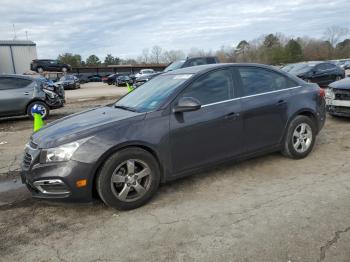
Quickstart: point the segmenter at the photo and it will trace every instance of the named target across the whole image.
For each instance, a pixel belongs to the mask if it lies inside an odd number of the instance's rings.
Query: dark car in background
[[[80,84],[88,83],[89,82],[88,75],[82,74],[74,74],[74,76],[78,78]]]
[[[109,85],[115,84],[116,80],[116,79],[118,76],[118,74],[114,73],[116,74],[112,74],[108,76],[104,81],[103,79],[103,82],[108,84]]]
[[[181,60],[178,60],[173,62],[164,69],[163,72],[159,72],[142,76],[136,77],[134,81],[135,83],[135,87],[137,87],[143,84],[156,76],[157,76],[165,72],[167,72],[178,69],[183,68],[200,65],[220,63],[218,58],[216,57],[209,56],[207,57],[189,57],[185,59]]]
[[[350,117],[350,77],[334,82],[330,84],[328,89],[326,91],[326,101],[327,109],[328,113],[335,116],[339,116]]]
[[[65,90],[70,89],[79,89],[80,87],[80,82],[78,78],[76,76],[72,75],[65,75],[61,77],[58,82],[54,83],[57,85],[58,85],[62,86]]]
[[[34,105],[41,105],[44,109],[43,118],[45,119],[49,114],[50,110],[63,107],[65,100],[63,88],[55,87],[52,82],[42,77],[35,78],[30,76],[10,75],[0,75],[0,117],[27,115],[32,118],[31,110]]]
[[[136,208],[146,203],[156,192],[160,183],[164,183],[224,162],[240,160],[271,152],[278,151],[291,158],[298,159],[306,157],[312,150],[318,133],[323,127],[325,120],[325,109],[324,90],[315,84],[305,82],[298,78],[269,66],[254,64],[218,64],[192,67],[171,71],[154,78],[125,96],[115,103],[69,116],[51,123],[32,135],[26,149],[21,173],[23,181],[35,197],[49,199],[65,199],[69,201],[91,201],[95,192],[107,205],[120,209],[129,209]]]
[[[304,63],[299,63],[288,65],[281,69],[300,78],[307,82],[317,83],[320,87],[327,87],[331,83],[335,81],[339,80],[345,77],[345,71],[341,68],[333,63],[329,62],[302,62]]]
[[[118,75],[120,76],[116,77],[115,84],[117,86],[126,86],[127,82],[129,84],[131,84],[133,83],[132,79],[129,76],[125,75]]]
[[[91,75],[87,77],[89,83],[90,82],[102,82],[102,76],[95,74],[97,75]]]
[[[61,62],[57,60],[47,59],[36,59],[32,61],[30,65],[30,69],[39,73],[41,73],[44,71],[59,71],[66,72],[71,70],[71,66],[68,64],[61,63]]]

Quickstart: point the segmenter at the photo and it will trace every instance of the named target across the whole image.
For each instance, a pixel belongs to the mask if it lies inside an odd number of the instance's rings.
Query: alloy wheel
[[[293,133],[293,146],[295,150],[299,153],[303,153],[307,151],[310,147],[311,143],[312,145],[313,136],[311,127],[306,123],[300,123],[295,129]]]
[[[111,177],[111,187],[112,191],[116,198],[121,201],[128,202],[136,201],[146,194],[150,187],[152,178],[151,174],[151,170],[148,165],[144,162],[140,160],[136,159],[129,159],[129,160],[122,162],[114,171]]]

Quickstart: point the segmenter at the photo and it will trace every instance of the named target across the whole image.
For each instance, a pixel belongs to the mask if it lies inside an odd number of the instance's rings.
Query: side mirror
[[[200,103],[197,99],[190,97],[182,97],[184,98],[180,98],[177,104],[173,109],[173,112],[176,113],[192,111],[195,111],[201,108],[201,104]]]

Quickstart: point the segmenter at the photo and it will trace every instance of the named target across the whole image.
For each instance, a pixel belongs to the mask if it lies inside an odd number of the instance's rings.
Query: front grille
[[[336,106],[334,107],[333,108],[335,112],[350,114],[350,107],[346,107]]]
[[[23,165],[26,169],[27,168],[31,165],[32,160],[32,156],[30,154],[26,153],[24,155],[23,161]]]
[[[345,100],[350,101],[350,90],[337,89],[333,89],[333,91],[335,95],[335,99],[338,100]]]

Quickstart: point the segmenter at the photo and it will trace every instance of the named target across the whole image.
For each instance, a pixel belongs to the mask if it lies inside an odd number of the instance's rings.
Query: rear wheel
[[[62,72],[66,73],[68,71],[67,67],[62,67]]]
[[[294,159],[300,159],[306,157],[312,150],[315,142],[316,134],[316,126],[314,121],[310,117],[299,115],[292,120],[288,128],[283,147],[282,152],[284,155]]]
[[[42,119],[46,119],[49,115],[50,110],[48,106],[47,107],[46,103],[40,101],[37,101],[30,103],[27,108],[27,115],[28,115],[30,119],[34,119],[34,117],[31,111],[32,111],[32,108],[36,105],[41,106],[43,109]]]
[[[342,79],[342,77],[340,76],[336,76],[335,81],[338,81]]]
[[[42,67],[38,67],[37,70],[38,73],[42,73],[44,71]]]
[[[160,173],[157,161],[155,159],[149,152],[139,148],[127,148],[115,153],[107,159],[98,175],[96,184],[97,190],[101,198],[108,206],[113,207],[119,210],[127,210],[136,208],[141,206],[148,202],[157,191],[160,181]]]

